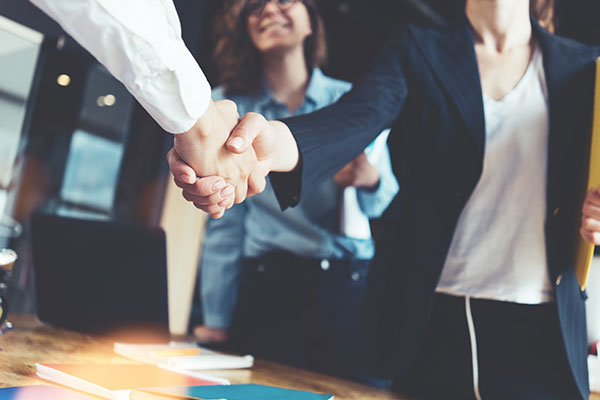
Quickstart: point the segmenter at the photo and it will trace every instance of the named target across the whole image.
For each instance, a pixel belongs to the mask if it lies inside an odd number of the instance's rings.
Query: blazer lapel
[[[472,29],[466,17],[463,22],[458,25],[441,30],[437,29],[430,29],[411,26],[410,30],[432,69],[438,77],[442,85],[457,108],[477,146],[479,157],[483,160],[485,137],[485,128],[482,93],[478,68],[475,53]]]

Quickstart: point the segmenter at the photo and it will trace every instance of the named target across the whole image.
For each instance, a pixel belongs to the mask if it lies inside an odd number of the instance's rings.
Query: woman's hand
[[[378,169],[368,161],[365,153],[363,152],[357,157],[334,175],[334,179],[337,184],[342,187],[348,187],[352,186],[356,187],[369,189],[374,188],[378,185],[380,177]]]
[[[582,208],[582,222],[580,232],[582,237],[588,242],[596,245],[600,245],[600,187],[588,190],[588,192]]]

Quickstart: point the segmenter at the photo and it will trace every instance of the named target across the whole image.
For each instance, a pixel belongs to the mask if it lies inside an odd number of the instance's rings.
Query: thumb
[[[248,113],[240,119],[237,126],[233,130],[227,142],[227,147],[231,152],[241,154],[248,150],[253,143],[255,139],[267,125],[266,119],[261,115],[257,113]]]
[[[196,176],[195,171],[178,156],[173,147],[167,154],[167,159],[171,172],[175,178],[176,181],[186,184],[193,184],[196,180]]]

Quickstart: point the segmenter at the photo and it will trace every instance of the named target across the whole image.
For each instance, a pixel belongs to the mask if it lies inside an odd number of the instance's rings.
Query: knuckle
[[[245,114],[244,119],[260,121],[265,121],[265,119],[261,114],[254,112],[249,112]]]
[[[173,177],[173,180],[176,186],[182,189],[186,189],[188,186],[188,185],[182,182],[178,179],[175,177]]]
[[[228,107],[232,110],[235,110],[237,113],[237,104],[233,101],[229,99],[222,99],[224,100],[220,100],[220,102],[223,106]]]
[[[211,183],[207,181],[203,180],[200,180],[197,184],[195,188],[196,191],[198,195],[204,196],[208,196],[213,194],[212,187]]]
[[[583,206],[582,208],[582,212],[584,215],[588,215],[590,211],[590,203],[586,201]]]
[[[184,190],[183,192],[182,190],[182,195],[184,199],[188,201],[195,202],[195,200],[191,194]]]
[[[207,207],[198,203],[194,202],[193,204],[196,208],[201,210],[205,212],[207,212],[206,208]]]

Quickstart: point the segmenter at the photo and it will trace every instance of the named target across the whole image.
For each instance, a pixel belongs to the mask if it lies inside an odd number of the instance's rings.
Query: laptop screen
[[[95,333],[107,333],[113,336],[130,336],[137,332],[168,333],[167,283],[165,234],[161,229],[106,221],[85,220],[37,213],[32,219],[32,241],[38,318],[43,322],[77,331]],[[139,341],[148,341],[146,337]]]

